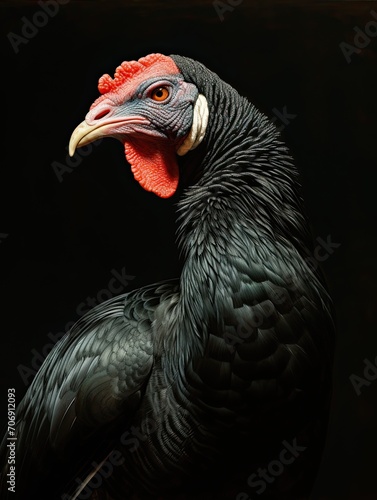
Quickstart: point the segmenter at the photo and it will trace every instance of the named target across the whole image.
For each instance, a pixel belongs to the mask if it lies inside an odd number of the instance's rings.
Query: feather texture
[[[305,451],[270,484],[265,498],[307,498],[318,466],[325,436],[330,394],[334,329],[331,303],[320,271],[311,269],[305,258],[313,249],[300,191],[297,171],[274,126],[244,98],[212,72],[196,61],[176,55],[172,58],[186,81],[195,85],[208,104],[208,124],[202,141],[194,150],[179,158],[184,188],[178,206],[178,243],[184,262],[179,279],[148,286],[116,298],[95,308],[78,322],[49,355],[19,407],[17,417],[19,498],[56,499],[65,493],[95,499],[145,499],[233,498],[243,489],[249,475],[274,460],[284,442],[297,442]],[[118,79],[125,75],[118,69]]]

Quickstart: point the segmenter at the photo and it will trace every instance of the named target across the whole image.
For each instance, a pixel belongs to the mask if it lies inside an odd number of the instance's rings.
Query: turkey
[[[105,74],[98,82],[100,96],[92,105],[83,122],[72,133],[69,153],[104,136],[121,140],[134,176],[143,188],[164,199],[181,192],[177,206],[178,226],[177,245],[182,257],[181,275],[176,279],[146,286],[100,304],[80,319],[48,356],[16,411],[15,497],[21,499],[226,499],[247,500],[263,493],[263,498],[308,498],[321,461],[330,406],[332,363],[335,334],[332,305],[322,273],[312,265],[313,242],[303,204],[297,170],[274,125],[245,98],[198,61],[178,55],[151,54],[136,61],[122,62],[113,78]],[[10,450],[6,436],[2,442],[2,498],[14,498],[10,478]]]

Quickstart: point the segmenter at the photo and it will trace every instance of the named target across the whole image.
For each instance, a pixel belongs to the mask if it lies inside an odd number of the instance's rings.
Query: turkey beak
[[[131,134],[141,127],[150,124],[149,120],[141,116],[136,115],[116,114],[113,109],[109,109],[108,105],[104,110],[103,106],[99,109],[95,108],[90,111],[83,122],[78,125],[71,135],[69,146],[69,152],[70,156],[74,155],[76,149],[93,142],[98,139],[105,137],[113,137],[122,140],[126,134]]]
[[[93,142],[98,139],[104,136],[104,124],[99,124],[89,125],[85,120],[76,127],[71,136],[69,144],[69,155],[72,157],[78,147],[81,147]]]

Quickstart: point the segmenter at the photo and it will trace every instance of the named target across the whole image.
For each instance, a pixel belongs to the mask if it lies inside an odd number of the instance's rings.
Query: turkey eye
[[[170,93],[167,87],[157,87],[159,88],[155,88],[151,93],[151,98],[156,101],[164,101],[169,97]]]

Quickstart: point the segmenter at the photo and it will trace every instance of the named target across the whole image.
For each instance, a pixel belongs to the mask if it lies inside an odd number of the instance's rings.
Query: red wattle
[[[125,145],[126,158],[130,165],[135,178],[145,190],[150,191],[162,198],[168,198],[175,194],[179,180],[179,172],[174,144],[167,140],[159,139],[155,141],[147,141],[144,139],[140,141],[134,139],[130,140],[128,139]]]

